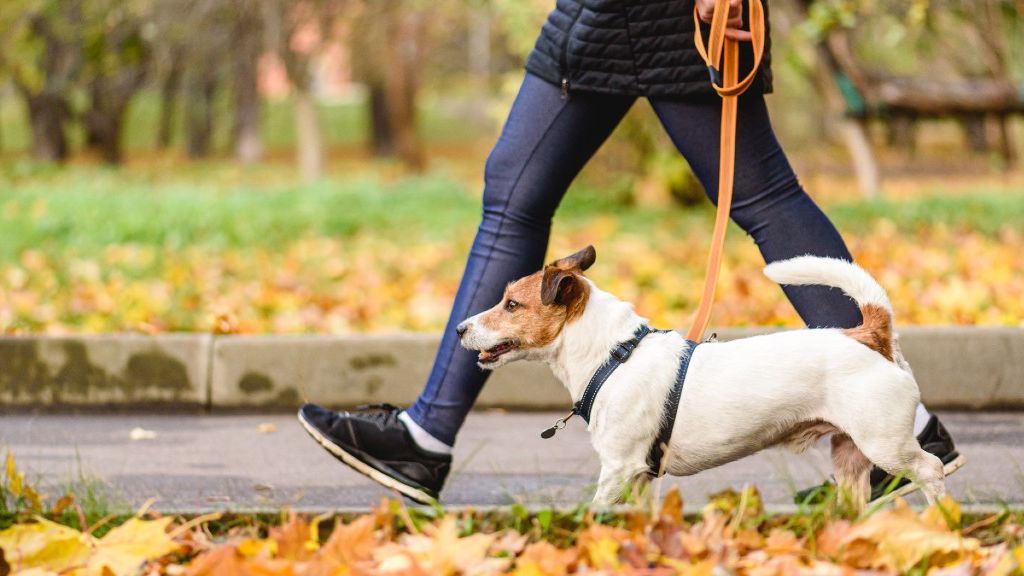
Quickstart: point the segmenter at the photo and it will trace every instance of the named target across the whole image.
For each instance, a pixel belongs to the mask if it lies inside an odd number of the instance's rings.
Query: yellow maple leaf
[[[922,512],[921,517],[922,521],[927,524],[933,526],[937,529],[956,529],[960,526],[962,519],[961,506],[948,495],[932,505]]]
[[[3,550],[7,562],[15,573],[26,570],[35,569],[46,571],[63,572],[84,564],[92,552],[92,538],[76,530],[38,517],[35,523],[16,524],[0,533],[0,546]]]
[[[253,557],[272,558],[277,555],[278,545],[276,540],[265,539],[247,538],[238,543],[236,547],[239,554],[247,558]]]
[[[78,573],[85,575],[105,575],[107,570],[116,575],[133,574],[144,562],[158,559],[178,550],[179,546],[168,533],[167,529],[172,521],[170,517],[148,520],[133,517],[121,525],[113,529],[102,538],[94,542],[94,551],[90,557],[84,570]]]
[[[590,566],[597,569],[608,569],[615,570],[619,568],[619,561],[618,556],[620,543],[608,537],[604,537],[587,543],[585,548],[588,558]]]

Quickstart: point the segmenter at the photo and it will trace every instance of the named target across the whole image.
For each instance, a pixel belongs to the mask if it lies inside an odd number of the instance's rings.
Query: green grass
[[[131,517],[133,511],[121,499],[110,485],[102,480],[85,473],[82,464],[79,459],[74,477],[62,483],[42,486],[40,476],[33,474],[25,474],[15,467],[6,469],[0,476],[0,531],[16,523],[24,522],[36,516],[44,516],[56,522],[82,530],[86,527],[97,527],[93,534],[100,537],[115,526]],[[13,488],[15,476],[22,478],[22,487],[18,493]],[[39,501],[26,497],[25,488],[38,494]]]
[[[480,217],[480,193],[450,175],[437,171],[388,183],[371,170],[301,186],[281,177],[272,165],[246,170],[223,163],[203,163],[149,170],[119,170],[93,166],[45,167],[22,161],[0,164],[0,261],[11,261],[26,249],[63,250],[91,253],[113,244],[140,244],[176,249],[192,246],[233,248],[251,246],[277,246],[303,236],[350,237],[362,233],[409,242],[441,241],[472,233]],[[1009,226],[1021,231],[1024,221],[1024,197],[980,191],[977,195],[937,196],[905,201],[856,201],[826,205],[826,210],[843,232],[858,233],[885,219],[908,231],[939,224],[992,234]],[[600,215],[614,215],[621,231],[639,233],[654,225],[684,232],[711,226],[711,207],[656,209],[629,205],[621,187],[598,188],[583,184],[570,191],[557,216],[558,225],[572,228]]]
[[[971,195],[959,196],[949,196],[935,195],[920,199],[901,201],[888,200],[849,202],[829,206],[828,213],[842,229],[860,230],[868,223],[883,219],[889,219],[901,228],[915,229],[927,226],[943,226],[966,229],[987,234],[995,234],[1007,227],[1024,232],[1024,194],[1012,196],[981,188]]]

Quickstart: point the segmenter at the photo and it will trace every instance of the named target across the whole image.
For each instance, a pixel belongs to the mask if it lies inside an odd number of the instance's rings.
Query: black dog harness
[[[632,338],[616,345],[610,352],[610,356],[591,378],[580,400],[575,403],[570,413],[542,432],[541,438],[552,438],[557,431],[565,427],[567,421],[574,416],[579,416],[589,424],[592,407],[601,388],[617,367],[626,362],[644,337],[653,332],[666,333],[671,330],[655,330],[642,324],[634,333]],[[648,458],[649,474],[654,477],[660,477],[664,471],[662,467],[665,448],[669,445],[689,364],[698,343],[686,339],[686,345],[673,386],[666,401],[665,413],[662,418],[658,434],[649,452]]]

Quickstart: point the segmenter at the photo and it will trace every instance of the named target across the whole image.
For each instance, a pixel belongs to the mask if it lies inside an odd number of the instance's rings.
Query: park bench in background
[[[818,45],[818,55],[833,86],[828,90],[833,108],[842,108],[846,119],[840,131],[851,155],[860,188],[865,195],[872,196],[879,190],[881,178],[869,134],[869,124],[874,120],[884,121],[890,144],[913,151],[915,144],[915,127],[920,120],[953,118],[963,125],[970,150],[980,152],[998,151],[1004,168],[1011,168],[1017,160],[1009,124],[1014,115],[1024,115],[1024,86],[1016,86],[1003,65],[994,66],[996,70],[984,76],[966,74],[959,78],[944,78],[921,76],[900,76],[868,71],[855,57],[849,30],[837,26],[823,35]],[[1001,59],[993,46],[994,61],[1002,65]],[[996,135],[990,138],[990,126]]]

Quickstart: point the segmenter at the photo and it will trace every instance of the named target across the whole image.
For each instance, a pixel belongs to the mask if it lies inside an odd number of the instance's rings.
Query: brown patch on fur
[[[479,321],[485,327],[515,341],[520,348],[541,347],[547,345],[557,337],[566,323],[576,320],[584,312],[590,293],[590,285],[583,279],[582,272],[591,266],[596,258],[596,252],[591,245],[586,248],[545,266],[543,270],[515,281],[508,285],[500,302],[481,316]],[[511,309],[507,306],[510,300],[518,304]]]
[[[481,317],[479,322],[487,328],[507,337],[516,339],[521,347],[525,348],[545,346],[556,338],[566,323],[576,319],[584,311],[589,295],[589,285],[574,273],[570,273],[560,285],[557,303],[543,304],[541,296],[545,272],[541,271],[522,278],[509,284],[500,302]],[[513,300],[519,304],[512,310],[507,309],[508,300]]]
[[[844,334],[877,352],[888,360],[893,362],[893,347],[891,317],[889,313],[882,307],[872,304],[865,304],[861,309],[863,322],[859,327],[843,330]]]

